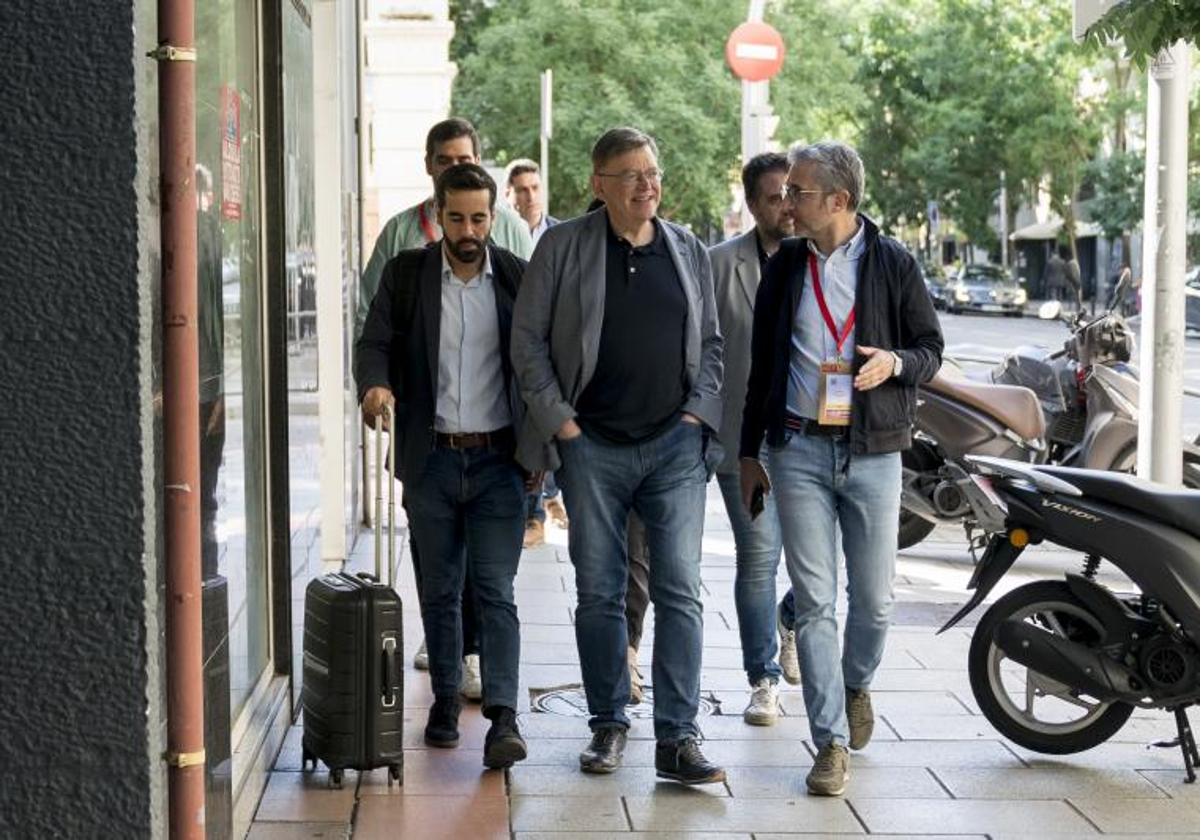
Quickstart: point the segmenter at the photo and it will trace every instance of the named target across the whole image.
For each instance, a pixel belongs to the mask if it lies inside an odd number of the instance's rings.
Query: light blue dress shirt
[[[815,420],[819,417],[819,396],[820,364],[837,357],[837,343],[827,326],[813,289],[807,258],[804,263],[804,285],[793,323],[788,384],[787,411],[794,415]],[[808,241],[810,252],[816,256],[823,293],[836,329],[840,333],[855,304],[859,263],[865,249],[865,227],[860,220],[858,230],[850,240],[827,256],[818,251],[812,241]],[[841,355],[846,361],[853,361],[856,345],[856,329],[852,329],[843,345]]]
[[[441,305],[435,430],[444,433],[469,433],[490,432],[513,424],[501,361],[500,333],[493,274],[489,258],[485,257],[482,273],[466,282],[456,277],[443,250],[442,259]]]

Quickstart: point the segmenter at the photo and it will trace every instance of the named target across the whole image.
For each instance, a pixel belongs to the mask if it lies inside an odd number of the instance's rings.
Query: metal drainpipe
[[[158,0],[158,47],[150,56],[158,61],[160,142],[163,360],[164,473],[167,583],[166,624],[167,638],[169,833],[172,840],[205,838],[205,762],[203,720],[201,553],[199,497],[199,364],[197,314],[197,222],[196,218],[194,88],[195,81],[194,0]]]

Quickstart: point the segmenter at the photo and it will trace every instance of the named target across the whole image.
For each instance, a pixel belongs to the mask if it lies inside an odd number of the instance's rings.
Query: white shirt
[[[819,365],[838,356],[837,342],[829,330],[817,301],[809,274],[809,262],[806,257],[803,272],[805,281],[793,323],[787,401],[787,411],[794,415],[811,419],[819,418]],[[808,241],[809,251],[816,257],[822,290],[831,316],[839,336],[855,304],[859,263],[865,248],[865,227],[860,220],[858,230],[850,240],[827,256],[817,250],[812,240]],[[842,347],[841,358],[853,362],[856,346],[856,329],[851,329]]]
[[[535,246],[543,233],[549,229],[548,214],[544,212],[538,224],[531,229],[531,238],[534,245]]]
[[[489,432],[511,425],[512,421],[501,360],[501,343],[493,274],[489,258],[485,257],[482,273],[466,281],[455,277],[443,250],[442,259],[441,308],[438,359],[437,398],[434,425],[436,431],[446,433],[470,433]]]

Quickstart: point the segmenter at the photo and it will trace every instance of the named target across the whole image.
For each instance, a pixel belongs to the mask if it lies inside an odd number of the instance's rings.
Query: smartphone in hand
[[[764,489],[761,485],[756,487],[752,496],[750,507],[750,513],[752,521],[756,519],[763,511],[765,507],[765,494]]]

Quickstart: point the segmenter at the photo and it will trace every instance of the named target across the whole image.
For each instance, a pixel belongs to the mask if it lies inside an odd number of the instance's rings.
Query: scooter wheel
[[[1110,739],[1130,717],[1135,707],[1120,701],[1103,702],[1010,660],[993,642],[999,625],[1008,620],[1026,621],[1083,645],[1099,644],[1103,629],[1099,621],[1062,581],[1042,581],[1019,587],[997,601],[982,618],[973,635],[968,660],[969,675],[973,694],[985,717],[1004,736],[1027,749],[1046,754],[1070,754],[1090,749]]]

